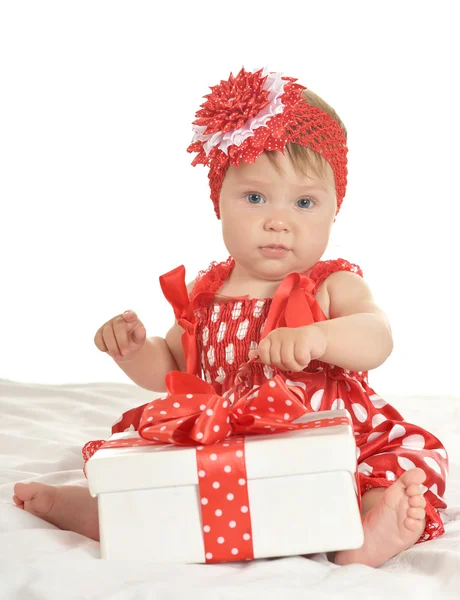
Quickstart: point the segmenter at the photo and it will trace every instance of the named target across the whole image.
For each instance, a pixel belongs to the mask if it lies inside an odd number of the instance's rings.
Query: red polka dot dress
[[[224,298],[217,293],[233,269],[234,262],[231,258],[223,263],[213,263],[208,270],[200,273],[189,299],[178,293],[179,286],[177,280],[170,285],[161,284],[166,297],[173,307],[179,323],[186,331],[184,343],[188,371],[194,371],[214,387],[217,393],[233,401],[264,383],[275,375],[281,375],[287,386],[303,393],[305,406],[313,412],[346,408],[352,418],[357,447],[358,475],[361,495],[373,487],[388,487],[407,470],[414,467],[422,468],[427,476],[423,486],[427,516],[425,529],[417,543],[438,537],[445,532],[438,510],[447,506],[443,498],[448,470],[448,457],[443,445],[435,436],[420,427],[405,421],[401,415],[369,386],[367,372],[354,372],[317,360],[312,361],[302,372],[286,372],[248,359],[250,350],[257,348],[260,339],[278,326],[300,326],[327,319],[315,298],[318,287],[333,272],[343,270],[355,272],[362,276],[360,268],[342,259],[319,262],[306,273],[288,276],[280,285],[273,299]],[[88,442],[83,451],[86,461],[103,442]]]

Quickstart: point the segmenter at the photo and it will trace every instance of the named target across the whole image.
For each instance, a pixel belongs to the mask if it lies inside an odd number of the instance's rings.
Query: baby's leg
[[[14,488],[14,495],[13,500],[17,506],[51,523],[64,530],[74,531],[94,540],[99,541],[97,498],[93,498],[86,487],[78,486],[52,486],[34,482],[35,483],[17,483]]]

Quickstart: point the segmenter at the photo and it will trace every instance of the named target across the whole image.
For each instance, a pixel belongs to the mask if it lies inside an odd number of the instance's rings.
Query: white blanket
[[[131,385],[105,383],[55,386],[22,383],[0,380],[0,582],[0,600],[51,599],[169,599],[198,597],[202,599],[253,599],[356,598],[420,597],[460,598],[460,397],[386,397],[407,419],[426,428],[442,440],[450,456],[450,474],[447,493],[448,508],[443,514],[447,534],[436,540],[420,544],[396,557],[378,569],[357,565],[342,567],[329,563],[323,553],[306,558],[297,557],[220,565],[158,565],[146,562],[141,563],[104,561],[99,559],[99,544],[75,533],[62,531],[14,506],[12,499],[13,484],[18,481],[39,481],[52,484],[83,484],[81,446],[88,440],[107,437],[111,422],[125,410],[153,398],[151,393]]]

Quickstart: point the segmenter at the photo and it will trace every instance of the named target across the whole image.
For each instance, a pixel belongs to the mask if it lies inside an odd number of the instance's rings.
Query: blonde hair
[[[327,171],[330,169],[329,163],[319,154],[310,148],[294,143],[288,142],[286,145],[287,154],[291,161],[296,171],[307,177],[311,177],[311,173],[317,178],[322,179],[326,178]],[[347,131],[344,124],[334,109],[318,95],[309,89],[304,89],[301,95],[304,100],[310,105],[320,109],[327,113],[338,122],[343,132],[346,140],[347,138]],[[279,165],[276,151],[270,151],[266,150],[265,153],[275,168],[281,173],[281,168]]]

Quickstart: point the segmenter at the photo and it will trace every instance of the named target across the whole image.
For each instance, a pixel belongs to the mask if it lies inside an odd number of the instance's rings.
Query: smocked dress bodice
[[[211,268],[200,275],[191,296],[192,300],[198,300],[194,315],[197,320],[196,327],[196,338],[202,377],[215,388],[218,393],[223,393],[233,385],[241,366],[249,361],[249,352],[257,348],[263,335],[267,333],[266,329],[268,316],[273,315],[269,324],[271,331],[284,312],[293,293],[300,293],[303,298],[294,302],[295,308],[302,309],[301,300],[308,296],[310,310],[305,310],[304,321],[298,324],[306,325],[327,319],[316,300],[316,292],[321,284],[332,270],[348,270],[362,274],[360,268],[340,258],[340,261],[326,261],[318,263],[304,274],[300,274],[296,283],[284,289],[284,299],[282,285],[274,298],[231,298],[219,295],[220,288],[229,276],[233,265],[231,261],[224,263],[211,265]],[[342,368],[317,360],[312,360],[303,372],[308,373],[323,371],[334,373],[346,371]],[[270,378],[282,372],[278,369],[256,361],[251,364],[252,373]],[[358,378],[367,378],[367,373],[347,372]],[[283,372],[291,379],[299,379],[299,373]],[[206,291],[211,291],[214,295],[202,297]]]

